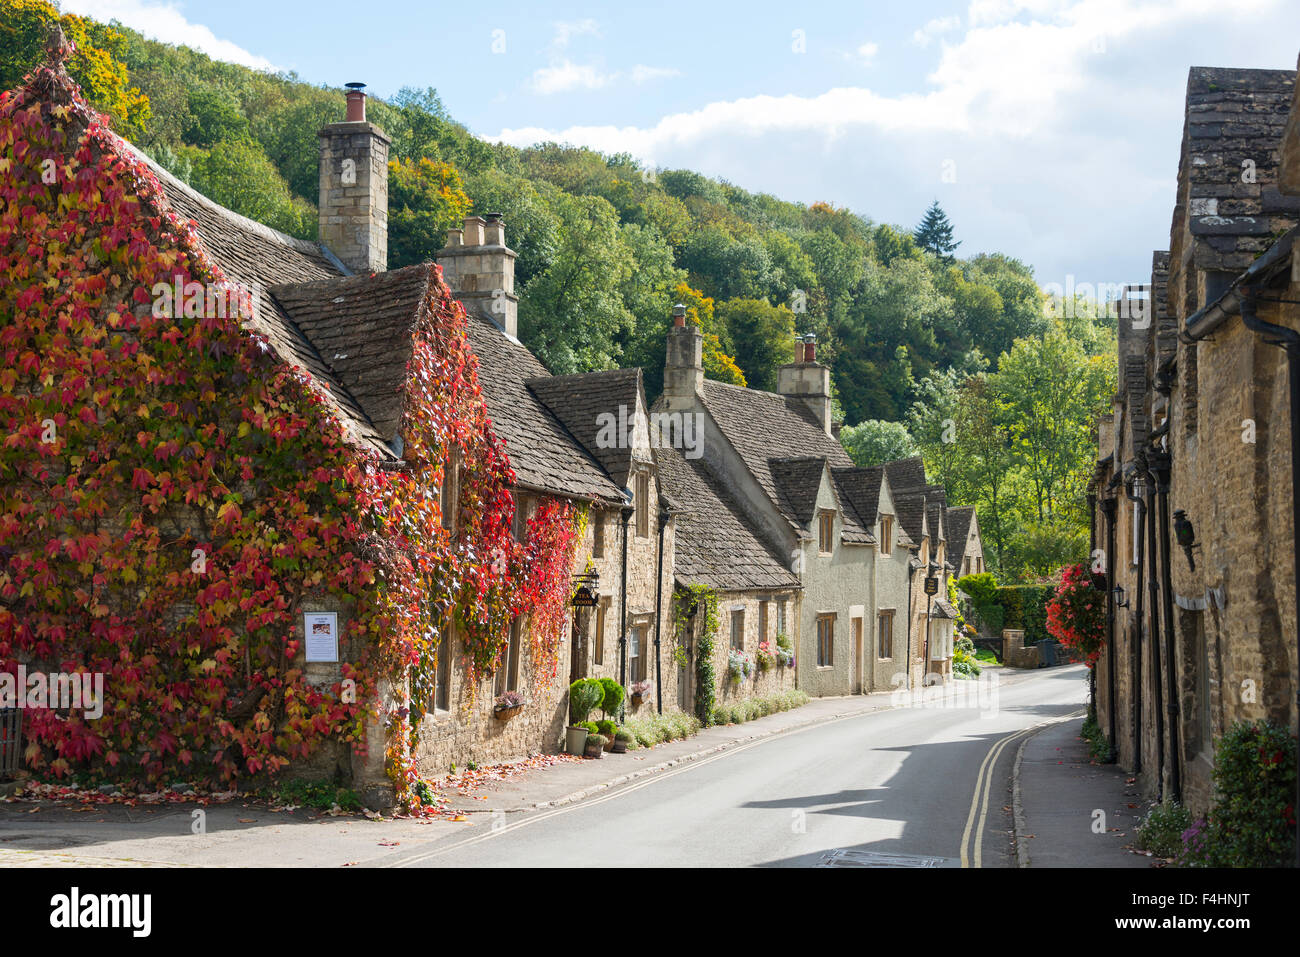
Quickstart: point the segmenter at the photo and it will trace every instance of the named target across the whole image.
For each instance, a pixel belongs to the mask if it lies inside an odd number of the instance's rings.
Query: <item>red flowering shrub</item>
[[[1065,567],[1054,595],[1047,602],[1047,631],[1052,637],[1084,659],[1090,666],[1094,666],[1104,645],[1105,635],[1105,595],[1094,586],[1091,576],[1083,564]]]

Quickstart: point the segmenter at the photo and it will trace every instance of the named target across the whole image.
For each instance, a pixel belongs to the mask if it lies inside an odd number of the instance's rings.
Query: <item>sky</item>
[[[962,2],[810,2],[456,3],[391,0],[381,3],[143,0],[62,0],[62,10],[120,22],[147,35],[261,69],[293,71],[304,81],[331,86],[362,80],[373,94],[388,97],[404,86],[436,88],[450,114],[477,135],[518,145],[550,140],[633,154],[652,168],[688,168],[788,200],[845,207],[871,220],[913,228],[931,202],[938,199],[954,225],[960,256],[996,250],[1033,265],[1039,284],[1122,283],[1149,279],[1152,250],[1168,248],[1188,68],[1208,66],[1295,70],[1300,46],[1300,0],[966,0]]]

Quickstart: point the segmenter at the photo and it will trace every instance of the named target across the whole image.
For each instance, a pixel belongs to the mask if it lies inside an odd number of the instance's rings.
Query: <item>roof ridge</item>
[[[325,248],[323,244],[291,236],[223,206],[177,177],[151,157],[140,147],[113,131],[108,130],[109,135],[148,166],[155,176],[167,182],[196,201],[211,208],[236,221],[238,225],[249,229],[268,239],[287,245],[306,255],[322,255]],[[334,264],[339,263],[331,253],[327,258]],[[339,279],[357,274],[345,272]]]

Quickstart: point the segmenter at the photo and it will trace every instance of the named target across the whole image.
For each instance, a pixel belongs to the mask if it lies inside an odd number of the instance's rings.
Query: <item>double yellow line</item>
[[[1084,712],[1079,712],[1049,721],[1042,722],[1012,733],[1000,739],[991,746],[980,767],[962,840],[960,856],[961,867],[982,868],[982,839],[990,803],[991,786],[998,759],[1007,746],[1051,724],[1077,717]]]

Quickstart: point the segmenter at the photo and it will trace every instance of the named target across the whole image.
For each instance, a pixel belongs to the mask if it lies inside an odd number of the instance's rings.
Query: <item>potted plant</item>
[[[645,697],[649,692],[651,687],[651,683],[648,679],[633,683],[629,688],[631,695],[631,702],[634,707],[640,706],[643,702]]]
[[[596,723],[597,725],[597,734],[605,739],[605,750],[611,750],[614,743],[614,738],[618,729],[617,725],[614,721],[606,719]]]
[[[771,647],[768,641],[765,640],[759,643],[755,659],[757,668],[759,672],[765,672],[775,664],[775,657]]]
[[[518,714],[524,707],[525,701],[522,695],[517,692],[507,692],[496,697],[494,702],[493,715],[496,719],[504,722]]]
[[[605,689],[597,679],[583,678],[573,682],[570,687],[570,725],[566,728],[565,749],[567,753],[577,756],[584,754],[589,731],[582,725],[592,710],[598,706],[603,699]]]
[[[792,640],[788,635],[782,632],[776,636],[776,658],[778,666],[783,667],[793,667],[795,658]]]
[[[620,729],[615,734],[612,749],[612,753],[625,753],[633,743],[634,737],[628,730]]]
[[[599,683],[603,690],[603,696],[600,702],[599,706],[606,720],[617,715],[625,696],[625,689],[614,678],[606,677],[599,679]]]
[[[597,734],[589,734],[586,739],[584,754],[585,757],[598,759],[603,757],[603,753],[606,740],[603,735]]]

